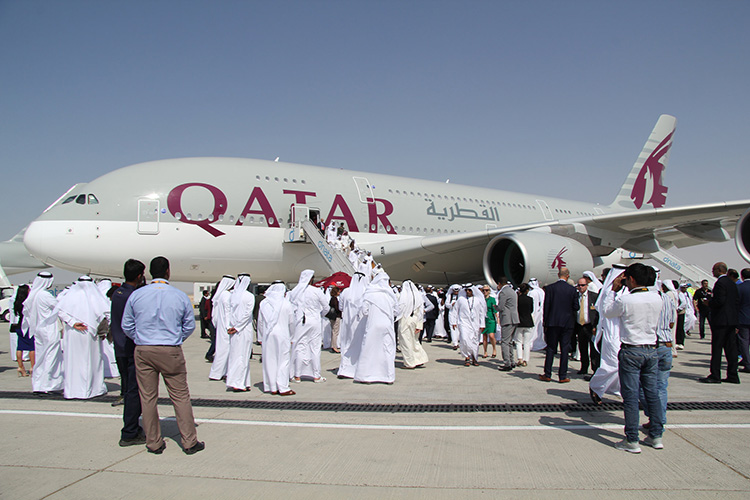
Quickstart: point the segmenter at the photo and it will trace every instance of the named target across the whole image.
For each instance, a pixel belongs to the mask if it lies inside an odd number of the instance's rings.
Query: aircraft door
[[[373,191],[367,179],[363,177],[353,177],[358,192],[359,198],[362,203],[368,203],[367,199],[374,199]]]
[[[137,227],[137,232],[140,234],[159,234],[159,200],[147,199],[139,199],[138,202]]]
[[[554,218],[551,210],[546,201],[542,200],[536,200],[537,203],[540,207],[544,216],[545,220],[553,220]]]

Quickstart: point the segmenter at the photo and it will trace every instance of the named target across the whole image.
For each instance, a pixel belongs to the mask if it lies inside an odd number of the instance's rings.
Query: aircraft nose
[[[47,262],[49,255],[49,237],[44,234],[47,233],[44,229],[42,223],[38,221],[33,221],[27,228],[24,234],[23,241],[24,245],[31,254],[36,258],[44,262]]]

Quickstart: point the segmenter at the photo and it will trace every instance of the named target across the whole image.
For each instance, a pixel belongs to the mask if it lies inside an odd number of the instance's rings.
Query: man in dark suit
[[[422,332],[420,332],[420,342],[421,342],[423,334],[426,334],[426,342],[431,343],[434,331],[436,321],[439,315],[440,310],[438,304],[438,298],[433,294],[433,290],[431,286],[426,286],[425,289],[426,293],[425,298],[433,307],[428,309],[426,302],[425,305],[425,315],[424,328]]]
[[[727,265],[722,262],[717,262],[712,269],[713,276],[718,278],[714,286],[712,297],[709,303],[710,311],[709,322],[712,334],[711,347],[710,373],[708,377],[700,378],[699,381],[705,383],[717,383],[725,382],[739,384],[737,338],[736,329],[739,322],[738,318],[739,298],[737,285],[727,274]],[[721,360],[723,350],[727,359],[727,377],[721,380]]]
[[[559,344],[560,348],[560,363],[558,375],[560,383],[570,382],[567,373],[571,339],[577,313],[579,309],[578,293],[575,287],[567,283],[570,275],[568,268],[562,267],[558,273],[559,280],[545,288],[544,311],[543,325],[546,345],[546,357],[544,367],[544,374],[539,376],[540,380],[547,382],[551,381],[551,375],[554,356]]]
[[[579,375],[584,375],[588,373],[589,361],[589,351],[592,370],[594,373],[600,364],[600,356],[593,343],[595,332],[598,324],[599,318],[598,312],[595,307],[598,294],[588,290],[588,280],[582,278],[578,280],[577,288],[579,295],[579,310],[576,316],[576,321],[574,327],[574,335],[578,340],[578,345],[580,354],[581,368],[578,372]]]
[[[739,299],[738,330],[739,355],[743,357],[741,362],[743,367],[741,371],[744,373],[750,373],[750,301],[750,268],[746,268],[741,271],[742,282],[738,286]]]

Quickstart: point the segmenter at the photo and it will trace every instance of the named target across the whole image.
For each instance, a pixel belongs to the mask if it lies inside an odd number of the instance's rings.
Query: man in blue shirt
[[[196,329],[192,304],[186,294],[169,285],[168,280],[170,276],[169,261],[164,257],[155,257],[150,264],[151,283],[133,292],[127,302],[122,321],[122,329],[135,343],[135,364],[141,402],[147,450],[152,453],[161,454],[166,446],[161,434],[157,404],[160,373],[163,378],[173,405],[178,426],[181,436],[183,451],[187,454],[193,454],[206,448],[204,443],[197,440],[197,436],[187,380],[186,365],[181,346],[184,340]]]
[[[118,368],[120,372],[124,407],[123,412],[123,425],[119,446],[132,446],[146,443],[145,433],[139,424],[139,418],[141,414],[141,406],[136,373],[134,353],[135,347],[133,340],[126,336],[122,329],[122,319],[125,307],[129,297],[138,287],[144,284],[145,265],[140,261],[130,258],[124,265],[123,275],[126,281],[113,292],[111,308],[111,329]]]

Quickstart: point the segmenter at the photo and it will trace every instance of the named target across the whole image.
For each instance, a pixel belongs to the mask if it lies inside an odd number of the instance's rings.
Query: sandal
[[[491,356],[491,358],[496,358],[496,353],[493,353]]]
[[[465,366],[471,366],[471,363],[469,359],[467,358],[465,362]]]

